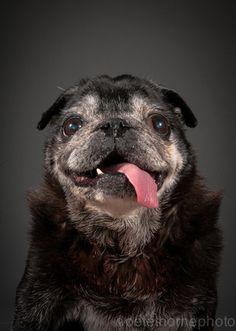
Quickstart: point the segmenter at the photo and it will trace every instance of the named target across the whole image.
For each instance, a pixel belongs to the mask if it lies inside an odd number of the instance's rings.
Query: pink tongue
[[[121,163],[105,168],[101,170],[106,173],[112,173],[119,172],[125,174],[125,175],[129,181],[133,186],[136,192],[137,198],[138,203],[146,207],[151,208],[158,208],[157,187],[155,180],[151,177],[149,173],[145,172],[135,165],[130,163]]]

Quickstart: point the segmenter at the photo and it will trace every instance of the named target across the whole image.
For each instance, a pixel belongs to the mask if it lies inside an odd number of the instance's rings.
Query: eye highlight
[[[75,134],[82,126],[83,123],[80,117],[73,116],[73,117],[68,118],[63,124],[62,128],[63,130],[63,134],[66,136],[71,136]]]
[[[154,130],[159,133],[162,137],[167,138],[169,137],[170,133],[170,126],[168,120],[163,115],[157,114],[153,114],[149,116],[147,120],[147,124]]]

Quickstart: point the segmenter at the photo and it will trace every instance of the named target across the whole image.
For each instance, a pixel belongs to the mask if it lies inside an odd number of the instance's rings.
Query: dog
[[[38,125],[39,131],[49,126],[44,152],[45,158],[45,171],[44,182],[40,189],[30,193],[28,199],[32,216],[31,239],[24,275],[17,289],[13,330],[82,330],[91,331],[140,330],[213,330],[217,301],[217,283],[222,245],[222,236],[217,222],[222,193],[209,192],[197,170],[195,154],[185,135],[186,127],[194,128],[197,124],[197,119],[187,104],[178,93],[154,82],[129,75],[121,75],[113,78],[105,74],[91,79],[83,79],[77,84],[65,90],[43,115]]]

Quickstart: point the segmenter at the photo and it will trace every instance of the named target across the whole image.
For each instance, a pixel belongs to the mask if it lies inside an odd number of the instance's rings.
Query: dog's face
[[[103,76],[90,80],[84,80],[77,85],[65,91],[48,111],[44,113],[37,128],[42,129],[50,122],[51,126],[49,137],[46,146],[46,169],[53,176],[57,178],[67,195],[87,201],[87,203],[112,213],[119,209],[119,213],[125,213],[137,208],[157,208],[167,193],[171,192],[181,177],[182,173],[191,165],[191,159],[189,151],[189,145],[186,140],[183,129],[184,125],[192,127],[196,125],[196,120],[193,114],[181,97],[172,91],[154,84],[148,81],[124,75],[114,78]]]

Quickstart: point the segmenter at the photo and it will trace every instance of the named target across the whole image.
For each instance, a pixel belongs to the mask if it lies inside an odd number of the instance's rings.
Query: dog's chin
[[[125,175],[121,173],[109,174],[104,173],[92,178],[80,176],[73,174],[70,177],[73,184],[73,193],[79,197],[83,196],[86,202],[86,206],[114,217],[118,217],[132,213],[133,211],[142,207],[137,202],[135,191],[133,187],[128,180]]]
[[[85,188],[91,193],[97,194],[102,192],[104,196],[105,195],[110,196],[115,198],[126,199],[130,198],[131,199],[135,199],[135,193],[134,189],[127,179],[125,175],[121,173],[100,174],[95,177],[91,178],[91,177],[80,176],[74,173],[70,176],[72,181],[75,186],[82,189]]]

